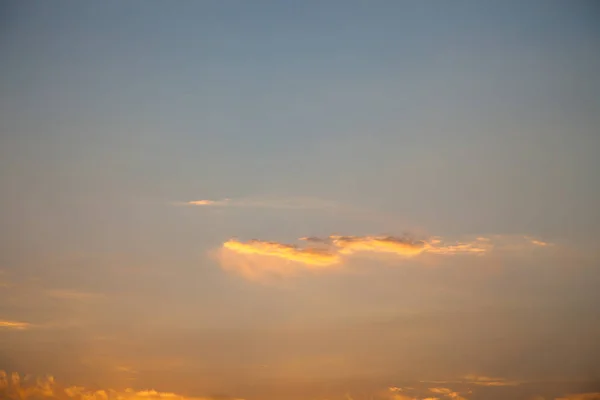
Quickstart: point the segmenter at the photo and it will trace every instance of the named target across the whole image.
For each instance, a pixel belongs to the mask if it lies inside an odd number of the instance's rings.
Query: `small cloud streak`
[[[192,206],[215,207],[258,208],[283,209],[297,210],[306,209],[324,209],[337,207],[337,203],[316,198],[308,197],[274,198],[262,198],[245,198],[233,199],[227,198],[219,200],[202,199],[198,200],[193,200],[182,204]]]
[[[551,246],[554,244],[547,242],[535,238],[529,237],[525,237],[525,239],[529,241],[532,244],[536,246],[543,247]]]
[[[19,321],[1,320],[0,321],[0,329],[24,330],[28,329],[32,327],[32,325],[28,323]]]
[[[496,387],[517,386],[525,382],[520,381],[513,381],[498,377],[490,377],[472,374],[468,374],[463,379],[453,380],[431,381],[421,381],[422,383],[447,384],[461,384],[482,386],[491,387]]]

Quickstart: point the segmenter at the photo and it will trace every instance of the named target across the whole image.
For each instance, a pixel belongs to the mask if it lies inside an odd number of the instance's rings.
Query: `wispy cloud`
[[[58,385],[53,376],[40,377],[35,380],[23,380],[18,373],[7,374],[4,370],[0,370],[0,398],[8,400],[36,400],[41,398],[63,400],[105,400],[109,399],[130,400],[212,400],[216,397],[193,397],[181,395],[170,392],[161,392],[154,390],[135,390],[130,388],[123,390],[102,389],[98,390],[94,390],[79,386],[73,386],[65,387]],[[222,400],[242,400],[224,396],[217,397]]]
[[[434,238],[429,241],[426,251],[433,254],[448,255],[470,254],[475,255],[482,255],[491,251],[494,249],[495,245],[489,238],[479,237],[472,241],[452,242],[444,242],[439,238]]]
[[[542,241],[542,240],[531,237],[525,236],[525,239],[529,241],[532,245],[543,247],[552,246],[553,244],[548,242]]]
[[[445,257],[458,256],[482,256],[493,251],[519,251],[528,246],[540,247],[529,239],[520,238],[520,242],[515,247],[512,238],[508,247],[502,238],[477,237],[473,240],[457,241],[446,241],[439,237],[419,240],[406,236],[351,236],[331,235],[326,237],[304,237],[299,239],[309,245],[304,247],[272,241],[252,240],[245,242],[232,239],[225,242],[222,247],[218,258],[226,269],[234,270],[254,279],[266,274],[287,276],[293,275],[302,270],[328,270],[341,265],[350,258],[361,254],[367,256],[378,253],[403,259],[419,257],[426,254]]]
[[[510,380],[504,378],[496,377],[490,377],[478,375],[470,374],[461,379],[436,381],[421,381],[422,383],[437,384],[458,384],[483,386],[492,387],[517,386],[525,382],[520,381]]]
[[[202,199],[189,201],[179,204],[191,206],[214,207],[259,208],[286,209],[294,210],[309,209],[330,209],[335,208],[339,205],[335,202],[311,197],[292,197],[288,198],[266,197],[250,197],[234,199],[229,198],[213,200],[209,199]]]
[[[124,373],[132,374],[136,374],[140,371],[138,371],[133,368],[129,366],[116,366],[115,369],[116,371]]]
[[[503,378],[482,376],[474,375],[466,375],[465,378],[466,383],[471,384],[482,386],[517,386],[522,382],[509,380]]]
[[[4,320],[0,320],[0,329],[4,329],[23,330],[28,329],[32,327],[33,326],[29,323],[18,321]]]

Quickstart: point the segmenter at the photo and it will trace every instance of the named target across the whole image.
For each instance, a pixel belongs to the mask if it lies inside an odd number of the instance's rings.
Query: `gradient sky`
[[[0,397],[9,399],[152,400],[245,399],[249,400],[600,399],[600,155],[600,9],[597,2],[580,0],[470,1],[140,1],[29,1],[0,2],[0,372]]]

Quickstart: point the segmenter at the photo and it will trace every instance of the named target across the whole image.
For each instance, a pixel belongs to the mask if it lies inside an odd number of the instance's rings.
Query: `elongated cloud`
[[[526,240],[529,240],[530,243],[536,246],[544,247],[551,246],[554,244],[547,242],[535,238],[529,237],[525,237]]]
[[[189,201],[183,204],[191,206],[216,207],[258,208],[288,209],[292,210],[295,209],[299,210],[304,209],[323,209],[336,207],[337,203],[330,201],[309,197],[302,197],[280,198],[267,197],[263,198],[258,197],[256,198],[245,198],[233,199],[227,198],[218,200],[202,199]]]
[[[428,243],[427,252],[435,254],[448,255],[467,254],[482,255],[491,251],[495,247],[488,238],[479,237],[472,241],[451,243],[444,243],[440,238],[434,238]]]
[[[0,329],[6,329],[23,330],[27,329],[31,327],[31,324],[25,322],[17,321],[4,320],[0,320]]]
[[[423,391],[412,388],[390,387],[386,393],[384,393],[383,397],[390,400],[439,400],[443,399],[468,400],[462,396],[459,393],[447,388],[432,388],[425,391],[430,393],[424,395]],[[435,396],[431,396],[430,392],[435,394]]]
[[[428,240],[417,240],[408,238],[388,236],[340,236],[332,235],[329,238],[334,246],[338,248],[340,253],[345,254],[351,254],[361,252],[389,253],[400,256],[407,257],[412,257],[427,253],[446,255],[465,254],[483,254],[492,250],[493,246],[489,240],[485,238],[478,238],[475,240],[467,242],[445,243],[441,238],[435,237]]]
[[[34,380],[23,380],[18,373],[7,374],[4,370],[0,370],[0,398],[4,400],[37,400],[41,399],[56,400],[160,400],[213,400],[215,397],[193,397],[185,396],[170,392],[159,392],[155,390],[141,390],[127,389],[119,391],[110,389],[98,390],[91,390],[84,387],[77,386],[63,387],[57,384],[52,376],[41,377]],[[226,400],[242,400],[220,396],[219,399]]]
[[[468,384],[472,384],[482,386],[489,386],[487,387],[496,386],[516,386],[521,383],[517,381],[513,381],[502,378],[481,376],[475,375],[468,375],[464,378]]]
[[[466,376],[462,379],[453,380],[433,381],[421,381],[422,383],[437,384],[461,384],[482,386],[491,387],[517,386],[525,382],[520,381],[508,380],[503,378],[497,377],[490,377],[471,374]]]
[[[521,251],[529,246],[540,247],[528,238],[519,237],[515,246],[515,239],[505,240],[480,237],[467,241],[449,242],[435,236],[426,240],[418,240],[407,237],[383,236],[351,236],[331,235],[323,238],[313,237],[299,238],[309,246],[303,247],[271,241],[252,240],[245,242],[232,239],[224,243],[218,257],[224,268],[236,271],[249,278],[260,279],[261,275],[272,275],[287,276],[294,275],[302,270],[329,270],[342,265],[350,258],[360,254],[367,255],[382,254],[403,259],[413,258],[428,254],[440,257],[457,256],[482,256],[493,251]],[[481,381],[477,384],[490,386],[494,384],[500,385],[500,381]]]
[[[492,250],[494,246],[489,238],[479,237],[474,240],[463,242],[444,242],[440,237],[433,237],[427,240],[418,240],[406,237],[384,236],[346,236],[332,235],[326,238],[310,237],[304,237],[300,239],[308,242],[330,244],[338,248],[339,253],[348,255],[361,252],[389,253],[405,257],[413,257],[425,253],[429,253],[446,255],[465,254],[483,254]]]
[[[228,199],[220,201],[206,200],[200,200],[190,201],[186,204],[197,206],[208,206],[223,205],[227,205],[228,203]]]

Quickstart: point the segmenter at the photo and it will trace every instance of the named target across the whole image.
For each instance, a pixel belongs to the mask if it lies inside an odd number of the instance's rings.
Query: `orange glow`
[[[205,206],[216,205],[220,203],[221,202],[218,202],[210,200],[198,200],[194,201],[190,201],[186,204],[200,206]]]

